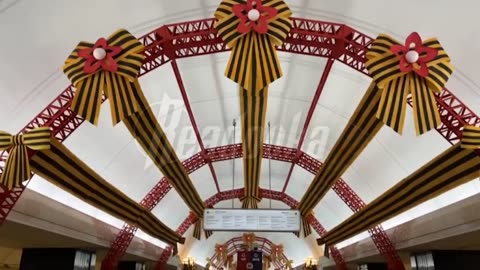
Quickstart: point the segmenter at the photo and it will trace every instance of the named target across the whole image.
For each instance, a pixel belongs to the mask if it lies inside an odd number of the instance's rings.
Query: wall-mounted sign
[[[206,209],[204,212],[204,229],[211,231],[254,231],[277,232],[295,232],[300,231],[300,212],[297,210],[285,210],[263,209]]]

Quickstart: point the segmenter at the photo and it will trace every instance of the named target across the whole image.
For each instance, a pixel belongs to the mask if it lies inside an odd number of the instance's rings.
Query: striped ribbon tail
[[[265,120],[268,97],[268,86],[256,92],[250,91],[240,87],[240,105],[242,132],[243,155],[244,165],[244,175],[245,197],[242,199],[244,208],[257,208],[257,202],[260,201],[260,195],[259,191],[261,167],[262,162],[263,146],[265,126]],[[245,203],[245,199],[249,200]]]
[[[253,32],[241,37],[233,48],[231,54],[226,70],[225,76],[239,84],[243,88],[253,91],[258,91],[266,87],[271,83],[282,76],[282,72],[279,59],[276,53],[276,49],[269,36],[263,35]]]
[[[311,235],[312,231],[312,230],[308,221],[308,217],[304,217],[303,219],[302,217],[302,226],[304,234],[304,237],[307,237]]]
[[[258,209],[258,202],[261,200],[258,198],[243,197],[242,199],[241,197],[242,203],[242,208],[245,209]]]
[[[205,235],[206,239],[209,239],[213,234],[213,232],[209,230],[205,230],[204,233],[205,231]]]
[[[480,177],[480,157],[471,149],[463,149],[459,143],[452,146],[428,163],[404,179],[399,182],[393,187],[355,214],[331,230],[322,238],[322,242],[331,245],[338,243],[366,230],[416,206],[424,202],[440,195],[460,185]]]
[[[107,71],[102,68],[98,68],[95,72],[86,72],[85,69],[87,62],[86,58],[79,55],[79,51],[91,49],[93,51],[95,44],[87,42],[80,42],[67,59],[63,67],[64,72],[76,88],[76,92],[71,106],[73,111],[95,125],[97,125],[99,119],[100,107],[102,100],[102,91],[109,100],[113,124],[116,124],[135,112],[139,111],[142,108],[135,102],[134,93],[141,90],[137,77],[141,67],[145,58],[143,54],[144,47],[142,43],[126,30],[120,29],[111,35],[106,41],[108,46],[120,48],[120,53],[112,58],[118,67],[116,71]]]
[[[465,126],[463,132],[463,134],[461,142],[461,147],[467,149],[476,149],[480,148],[480,127],[472,126]]]
[[[50,149],[50,131],[49,127],[40,127],[32,130],[25,134],[13,136],[5,132],[0,132],[0,150],[9,150],[9,155],[4,168],[3,172],[0,177],[0,183],[9,190],[12,190],[16,187],[21,187],[24,181],[30,180],[31,172],[29,158],[28,149],[41,151]]]
[[[58,141],[52,138],[50,150],[37,152],[31,159],[31,166],[33,171],[40,176],[82,200],[101,210],[130,224],[138,226],[142,230],[154,237],[169,244],[175,245],[178,242],[183,243],[185,239],[165,225],[150,212],[121,192],[95,172]]]
[[[195,221],[193,236],[193,237],[198,240],[201,240],[201,234],[202,226],[201,222],[202,222],[199,218],[196,223]]]
[[[379,100],[382,94],[374,83],[372,83],[365,94],[357,108],[344,129],[341,135],[327,157],[322,167],[313,180],[299,204],[299,210],[303,216],[308,216],[314,208],[340,177],[350,166],[375,136],[383,125],[382,123],[375,115],[378,109]]]
[[[422,134],[441,125],[442,121],[441,122],[440,114],[438,110],[434,92],[429,89],[426,79],[421,77],[416,74],[411,74],[409,77],[410,81],[409,85],[411,90],[412,98],[413,110],[415,127],[418,135]]]
[[[136,101],[144,110],[133,114],[124,120],[123,122],[137,142],[141,145],[145,152],[174,188],[190,209],[199,219],[203,217],[204,204],[195,187],[177,156],[166,135],[162,129],[146,100],[142,92],[136,92]]]

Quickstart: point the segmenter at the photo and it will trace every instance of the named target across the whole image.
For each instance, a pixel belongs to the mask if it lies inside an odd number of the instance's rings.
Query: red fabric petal
[[[252,27],[252,23],[250,23],[247,21],[241,20],[240,18],[239,26],[238,24],[237,31],[241,33],[246,33],[250,31]]]
[[[419,76],[423,77],[427,77],[429,72],[428,68],[425,63],[421,63],[421,65],[419,62],[420,68],[415,70],[415,71]]]
[[[255,1],[258,8],[258,5],[262,5],[262,2],[260,1],[251,0],[247,0],[246,6],[246,10],[248,11],[252,9],[253,9],[253,2]]]
[[[93,57],[93,50],[95,49],[91,48],[87,48],[83,49],[79,51],[78,52],[78,56],[86,59],[90,57],[94,58]]]
[[[93,57],[91,58],[86,59],[86,61],[83,69],[84,73],[88,74],[96,72],[102,65],[103,64],[99,61],[96,61]]]
[[[112,56],[112,57],[117,55],[121,53],[122,49],[120,46],[109,46],[104,49],[107,51],[107,55]]]
[[[94,49],[97,48],[106,48],[107,46],[107,42],[105,38],[99,38],[95,44]]]
[[[420,56],[419,60],[416,62],[421,63],[427,63],[431,61],[436,58],[438,54],[438,50],[428,47],[420,47],[418,51]]]
[[[404,73],[412,71],[413,67],[414,66],[406,61],[405,57],[401,57],[400,60],[399,68],[401,72],[405,72]]]
[[[101,65],[104,70],[107,71],[116,72],[118,68],[118,66],[116,62],[112,57],[111,55],[107,55],[104,60],[101,61]]]
[[[406,49],[405,46],[394,44],[396,45],[392,45],[390,49],[391,52],[400,57],[405,55],[407,51],[407,47]]]
[[[261,17],[265,17],[268,20],[274,18],[278,13],[277,9],[276,9],[272,7],[260,7],[262,8],[258,8],[259,12],[263,13],[267,13],[267,15]]]
[[[233,14],[234,13],[238,18],[243,19],[248,19],[246,15],[242,12],[247,10],[247,6],[243,4],[237,4],[232,7]]]
[[[253,29],[257,32],[261,34],[266,34],[268,31],[268,23],[266,17],[261,16],[257,22],[258,23],[253,23]]]
[[[422,46],[422,41],[420,36],[417,32],[413,32],[406,38],[405,47],[407,49],[409,49],[411,44],[413,43],[415,45],[414,48],[418,53],[418,50],[416,50]]]

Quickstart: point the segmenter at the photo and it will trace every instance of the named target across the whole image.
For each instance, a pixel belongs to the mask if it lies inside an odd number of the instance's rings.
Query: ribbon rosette
[[[137,77],[145,57],[142,53],[145,47],[132,35],[128,31],[121,29],[112,34],[108,39],[101,38],[94,44],[86,42],[80,42],[67,59],[63,68],[64,73],[67,75],[76,89],[76,93],[72,103],[72,110],[83,117],[88,121],[96,125],[98,122],[100,107],[102,100],[102,91],[110,101],[113,125],[140,109],[136,101],[135,95],[135,91],[141,91]]]
[[[28,149],[41,151],[50,149],[50,127],[40,127],[32,130],[27,133],[13,136],[5,132],[0,132],[0,150],[5,150],[9,151],[9,156],[6,162],[4,170],[0,180],[3,186],[5,186],[8,190],[12,190],[15,187],[20,187],[24,181],[30,179],[31,175],[28,153]]]
[[[285,40],[292,26],[290,18],[292,12],[284,1],[280,0],[263,1],[259,0],[249,0],[245,1],[239,0],[223,0],[214,14],[218,21],[215,25],[219,35],[229,48],[233,49],[224,75],[236,82],[242,87],[251,91],[257,91],[267,86],[272,82],[282,76],[282,73],[278,57],[276,53],[276,46],[280,46]]]
[[[227,259],[228,251],[227,245],[217,244],[215,246],[215,254],[217,255],[217,259],[220,261],[223,261]]]
[[[272,261],[280,261],[282,259],[283,249],[283,245],[274,245],[272,246],[271,255]]]
[[[244,233],[243,236],[243,241],[244,243],[250,251],[253,247],[253,245],[256,239],[256,237],[254,233]]]
[[[419,135],[439,126],[441,122],[435,99],[435,93],[440,92],[453,72],[453,67],[450,63],[450,59],[437,39],[433,38],[422,41],[418,33],[412,33],[407,37],[405,45],[401,45],[389,36],[382,34],[377,37],[367,54],[366,68],[379,88],[383,91],[379,104],[377,115],[379,119],[398,133],[402,134],[405,115],[407,97],[411,92],[416,132]]]
[[[472,126],[465,126],[463,132],[461,143],[461,147],[467,149],[479,149],[480,147],[480,127]]]

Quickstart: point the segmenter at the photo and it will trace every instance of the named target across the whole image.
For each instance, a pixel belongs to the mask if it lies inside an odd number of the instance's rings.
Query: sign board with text
[[[206,209],[204,213],[204,230],[213,231],[252,231],[275,232],[296,232],[300,231],[300,212],[297,210],[286,210],[264,209]]]

